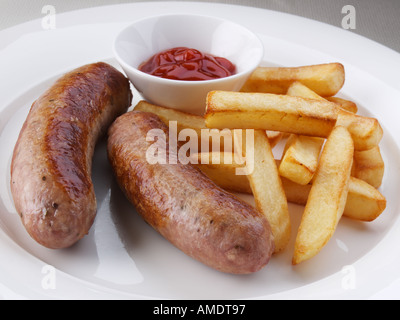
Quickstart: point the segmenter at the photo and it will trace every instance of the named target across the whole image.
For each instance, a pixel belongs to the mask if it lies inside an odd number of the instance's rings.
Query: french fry
[[[198,138],[198,142],[199,150],[202,143],[202,130],[207,129],[204,117],[187,113],[170,108],[154,105],[141,99],[135,107],[134,110],[154,113],[159,116],[162,121],[168,126],[170,121],[176,121],[178,134],[184,129],[191,129],[195,130]],[[232,145],[232,133],[227,130],[211,131],[209,133],[210,144],[207,151],[212,149],[212,144],[218,139],[220,146],[220,150],[224,152],[225,141],[229,141]],[[270,140],[271,146],[273,147],[283,138],[283,133],[275,131],[268,131],[267,134]]]
[[[349,186],[349,190],[346,203],[344,210],[343,215],[348,218],[360,221],[371,222],[378,218],[386,208],[386,198],[375,188],[366,182],[354,177],[350,177]],[[292,181],[282,177],[281,179],[288,201],[300,205],[306,205],[312,185],[313,184],[304,185],[300,185]]]
[[[343,214],[345,217],[360,221],[371,222],[379,217],[386,207],[386,199],[377,189],[366,182],[354,177],[350,177],[349,186],[349,190],[345,208]],[[222,160],[230,158],[218,152],[213,152],[206,154],[197,154],[192,156],[198,159],[197,167],[218,185],[222,188],[232,192],[250,194],[252,193],[247,177],[242,175],[236,175],[236,168],[243,166],[243,165],[234,161],[227,163]],[[303,186],[281,176],[281,181],[288,201],[295,204],[302,205],[306,205],[312,183]],[[201,157],[209,157],[208,163],[202,164]],[[279,166],[281,160],[276,160],[277,166]]]
[[[302,136],[293,134],[288,138],[283,155],[282,160],[279,166],[279,175],[302,185],[308,184],[312,179],[317,168],[319,156],[325,139],[314,137]]]
[[[336,125],[346,127],[353,138],[355,150],[360,151],[368,150],[378,146],[381,140],[383,135],[383,131],[377,119],[368,117],[360,116],[339,108]]]
[[[325,99],[331,102],[333,102],[337,104],[343,109],[355,114],[358,112],[358,108],[357,104],[352,101],[337,97],[326,97]]]
[[[327,137],[335,125],[337,116],[337,105],[331,102],[314,100],[284,95],[219,91],[213,91],[208,94],[207,101],[207,107],[205,118],[207,127],[211,128],[254,129],[259,129],[300,134],[321,137]]]
[[[378,145],[382,137],[383,132],[377,119],[360,116],[355,114],[357,110],[357,106],[350,101],[334,97],[328,98],[326,99],[320,96],[299,82],[294,82],[289,88],[287,93],[288,95],[321,100],[327,100],[335,103],[341,108],[338,108],[338,116],[336,125],[344,126],[348,129],[354,140],[356,150],[367,150]]]
[[[353,113],[357,113],[358,109],[357,105],[354,102],[337,97],[322,97],[302,83],[295,80],[288,88],[287,95],[313,99],[322,100],[326,100],[335,103],[343,109]]]
[[[375,188],[366,182],[357,178],[351,177],[349,187],[349,194],[344,211],[344,215],[349,218],[361,221],[369,222],[373,221],[379,217],[385,209],[387,202],[385,197]]]
[[[266,133],[269,140],[269,141],[271,148],[274,148],[284,137],[284,133],[282,132],[277,131],[273,131],[267,130]]]
[[[371,149],[379,144],[383,134],[382,129],[377,119],[356,115],[341,108],[332,102],[284,95],[219,91],[213,91],[208,94],[207,101],[207,108],[205,116],[207,127],[212,128],[263,129],[327,138],[335,125],[346,127],[353,138],[355,149],[359,151]]]
[[[344,211],[348,195],[350,176],[354,152],[354,145],[351,136],[346,128],[337,125],[328,138],[325,144],[304,211],[297,235],[292,263],[296,265],[315,256],[326,244],[332,236]]]
[[[232,140],[232,132],[229,130],[207,130],[203,131],[207,135],[202,135],[202,130],[204,129],[208,129],[205,125],[204,117],[187,113],[170,108],[154,105],[142,100],[135,106],[134,110],[154,113],[159,116],[162,121],[168,126],[170,125],[170,121],[177,121],[177,135],[184,129],[191,129],[195,131],[198,139],[198,149],[204,151],[213,150],[213,144],[215,149],[219,145],[219,150],[223,151],[226,143],[228,150],[232,150],[233,145]],[[205,140],[208,138],[209,142],[206,146],[202,140]]]
[[[260,67],[256,69],[243,86],[241,90],[243,92],[258,92],[265,93],[286,94],[289,87],[293,82],[298,81],[302,83],[321,96],[334,96],[343,86],[345,79],[345,71],[343,65],[339,63],[328,63],[330,64],[325,64],[297,67],[290,68],[274,67]]]
[[[265,131],[259,130],[254,130],[254,149],[248,146],[244,147],[241,145],[234,149],[243,155],[246,160],[246,168],[249,169],[247,177],[255,200],[256,208],[265,215],[271,227],[275,243],[275,253],[282,251],[287,245],[290,239],[291,231],[291,226],[287,200],[284,192],[272,151]],[[235,139],[236,142],[241,139]]]
[[[311,137],[292,134],[287,141],[283,154],[282,160],[279,167],[279,172],[281,176],[300,184],[305,185],[309,183],[313,177],[316,170],[321,149],[325,139],[315,137]],[[294,96],[319,100],[326,100],[301,83],[299,82],[294,82],[289,88],[287,94],[290,96]]]
[[[143,100],[140,100],[133,110],[155,113],[168,127],[170,121],[177,121],[177,126],[178,132],[184,129],[189,128],[195,130],[198,136],[201,137],[201,129],[206,128],[204,118],[200,116],[194,115],[169,108],[163,107],[156,105],[151,104]]]
[[[300,82],[296,81],[289,86],[289,87],[286,94],[290,96],[294,96],[312,99],[319,100],[326,100],[308,87]]]
[[[365,117],[359,115],[355,115],[355,111],[357,111],[357,106],[350,101],[334,97],[325,99],[317,94],[301,83],[295,81],[289,88],[287,94],[293,96],[321,100],[327,100],[335,103],[339,106],[338,113],[337,125],[345,126],[349,131],[353,138],[356,150],[367,150],[376,146],[382,138],[382,130],[377,119]]]
[[[379,145],[369,150],[363,151],[355,151],[354,155],[354,159],[352,171],[352,176],[360,179],[368,183],[376,188],[380,187],[383,179],[385,166],[380,150]]]
[[[252,194],[252,191],[248,179],[246,175],[240,175],[236,174],[236,169],[244,166],[244,164],[238,163],[235,159],[235,154],[227,154],[224,152],[210,152],[208,153],[203,153],[193,154],[192,156],[195,161],[191,162],[196,164],[197,167],[220,187],[228,191],[241,193]],[[202,161],[207,157],[208,161]]]

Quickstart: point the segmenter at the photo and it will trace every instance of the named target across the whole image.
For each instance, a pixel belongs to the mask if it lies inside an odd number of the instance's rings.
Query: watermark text
[[[56,29],[56,10],[54,6],[50,5],[46,5],[42,7],[42,11],[40,12],[45,15],[41,20],[41,25],[44,30],[51,30]]]
[[[354,6],[352,5],[345,5],[342,9],[342,14],[346,14],[345,15],[342,19],[342,20],[341,24],[343,29],[347,30],[352,29],[352,30],[356,29],[356,10]]]
[[[215,129],[205,129],[197,130],[189,128],[183,129],[178,132],[178,126],[176,121],[170,121],[168,135],[162,129],[150,129],[145,140],[152,143],[146,151],[146,159],[149,164],[175,164],[179,163],[184,164],[220,164],[220,163],[237,165],[235,170],[237,175],[247,175],[252,173],[254,169],[254,129],[248,129],[244,130],[240,129],[234,130],[225,129],[221,130]],[[223,157],[209,157],[214,152],[223,155]]]

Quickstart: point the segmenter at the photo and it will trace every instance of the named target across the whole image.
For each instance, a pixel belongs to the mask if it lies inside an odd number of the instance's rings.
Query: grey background
[[[342,8],[346,5],[353,5],[356,10],[356,29],[350,31],[366,37],[382,44],[400,53],[400,0],[199,0],[196,2],[207,2],[211,3],[215,2],[229,4],[250,6],[278,11],[292,14],[323,22],[339,27],[341,27],[343,17]],[[0,0],[0,30],[31,20],[43,17],[41,10],[44,5],[54,5],[58,14],[59,13],[91,7],[124,3],[137,2],[139,0]],[[152,2],[152,0],[148,0],[140,2]],[[182,2],[190,2],[187,0],[179,0]],[[213,10],[211,4],[209,9]]]

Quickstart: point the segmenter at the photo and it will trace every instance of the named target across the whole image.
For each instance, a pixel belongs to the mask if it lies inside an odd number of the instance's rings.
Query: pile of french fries
[[[287,248],[292,231],[288,206],[288,202],[304,205],[304,211],[296,237],[292,263],[296,265],[315,256],[326,244],[333,235],[342,216],[362,221],[372,221],[378,218],[386,207],[386,199],[378,190],[382,182],[384,171],[384,165],[379,146],[383,131],[377,119],[359,115],[357,106],[354,102],[336,97],[345,82],[345,69],[339,62],[293,68],[259,67],[249,78],[240,92],[213,91],[208,94],[204,117],[193,115],[151,104],[145,101],[139,102],[135,109],[155,113],[168,125],[170,121],[177,121],[178,131],[188,128],[194,129],[201,138],[200,130],[208,128],[229,129],[226,134],[235,135],[242,129],[254,129],[254,150],[242,147],[233,148],[232,152],[245,157],[247,152],[255,152],[251,163],[223,162],[229,155],[232,160],[232,154],[226,154],[223,143],[221,149],[198,153],[194,157],[208,157],[210,161],[199,161],[197,166],[219,186],[230,191],[250,194],[254,196],[256,208],[265,215],[269,222],[274,236],[276,253]],[[285,143],[281,159],[274,159],[273,149],[279,142]],[[253,166],[247,175],[236,175],[236,168]]]

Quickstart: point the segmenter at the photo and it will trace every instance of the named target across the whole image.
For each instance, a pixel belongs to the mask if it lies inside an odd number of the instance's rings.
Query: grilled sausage
[[[106,132],[113,120],[127,110],[131,104],[132,96],[128,79],[117,70],[108,64],[101,62],[80,67],[64,75],[51,87],[34,102],[24,123],[15,146],[11,166],[11,190],[15,206],[28,233],[39,243],[46,247],[55,249],[69,247],[88,233],[95,217],[97,208],[93,184],[91,178],[91,165],[95,144],[101,134]]]
[[[131,111],[119,117],[110,128],[108,140],[108,153],[110,162],[119,185],[127,197],[134,205],[145,221],[178,248],[190,256],[213,268],[224,272],[236,274],[245,274],[258,271],[267,264],[274,249],[274,243],[269,224],[263,215],[247,203],[218,187],[200,171],[190,164],[185,165],[180,162],[176,164],[151,164],[147,161],[146,153],[152,142],[146,141],[147,133],[153,129],[162,129],[166,137],[166,146],[164,150],[169,160],[168,129],[156,115],[147,112]]]

